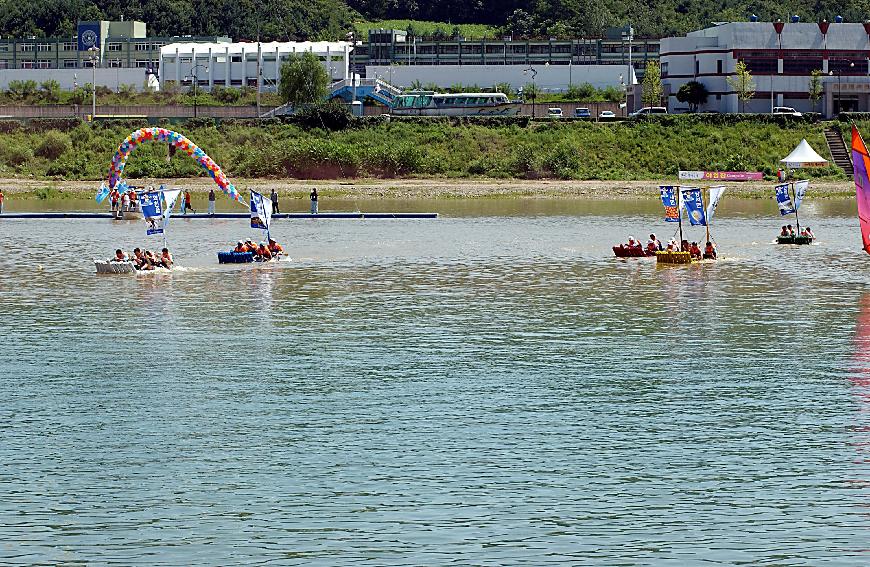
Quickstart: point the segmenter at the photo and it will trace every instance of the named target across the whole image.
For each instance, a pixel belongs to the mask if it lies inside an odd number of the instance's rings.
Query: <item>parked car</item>
[[[781,106],[779,107],[774,107],[772,114],[775,115],[781,115],[799,117],[803,114],[790,107]]]
[[[628,115],[631,117],[636,117],[652,115],[668,114],[667,108],[663,107],[644,107]]]
[[[577,107],[579,108],[575,108],[574,115],[577,118],[591,118],[591,113],[589,108],[581,107]]]
[[[547,112],[547,116],[550,118],[562,118],[563,114],[562,109],[558,107],[553,107],[555,108],[548,108]]]
[[[617,118],[614,112],[609,110],[604,110],[599,113],[598,118],[599,120],[603,119],[605,120]]]

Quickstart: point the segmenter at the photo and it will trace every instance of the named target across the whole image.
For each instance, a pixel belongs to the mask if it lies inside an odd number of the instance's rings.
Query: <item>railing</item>
[[[97,118],[118,117],[179,118],[192,118],[194,114],[193,106],[175,105],[97,105],[96,110]],[[19,118],[65,118],[74,117],[87,118],[91,113],[91,104],[83,105],[32,105],[22,106],[10,105],[0,106],[0,117]],[[196,112],[198,117],[225,118],[257,118],[257,110],[256,106],[199,106]],[[265,107],[267,112],[274,107]]]

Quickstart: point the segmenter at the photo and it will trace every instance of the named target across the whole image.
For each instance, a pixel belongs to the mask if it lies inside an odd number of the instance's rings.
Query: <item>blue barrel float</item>
[[[226,264],[249,263],[254,262],[254,256],[252,252],[221,251],[217,253],[219,264]]]

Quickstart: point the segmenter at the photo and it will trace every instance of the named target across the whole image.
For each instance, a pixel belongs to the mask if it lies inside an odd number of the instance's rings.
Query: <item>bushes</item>
[[[52,160],[56,160],[64,153],[71,149],[72,145],[69,136],[61,132],[55,131],[49,131],[44,136],[36,149],[35,154],[42,157]]]

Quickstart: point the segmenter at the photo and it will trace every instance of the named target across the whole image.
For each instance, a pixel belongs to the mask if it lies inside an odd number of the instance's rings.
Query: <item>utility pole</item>
[[[260,23],[259,14],[258,12],[257,23],[257,67],[256,100],[256,109],[257,117],[260,118],[261,114],[261,74],[262,76],[261,62],[262,54],[261,50]],[[277,58],[279,55],[275,54]]]
[[[93,46],[88,49],[90,53],[90,60],[92,68],[92,108],[91,121],[95,120],[96,114],[96,68],[98,60],[99,47]]]

